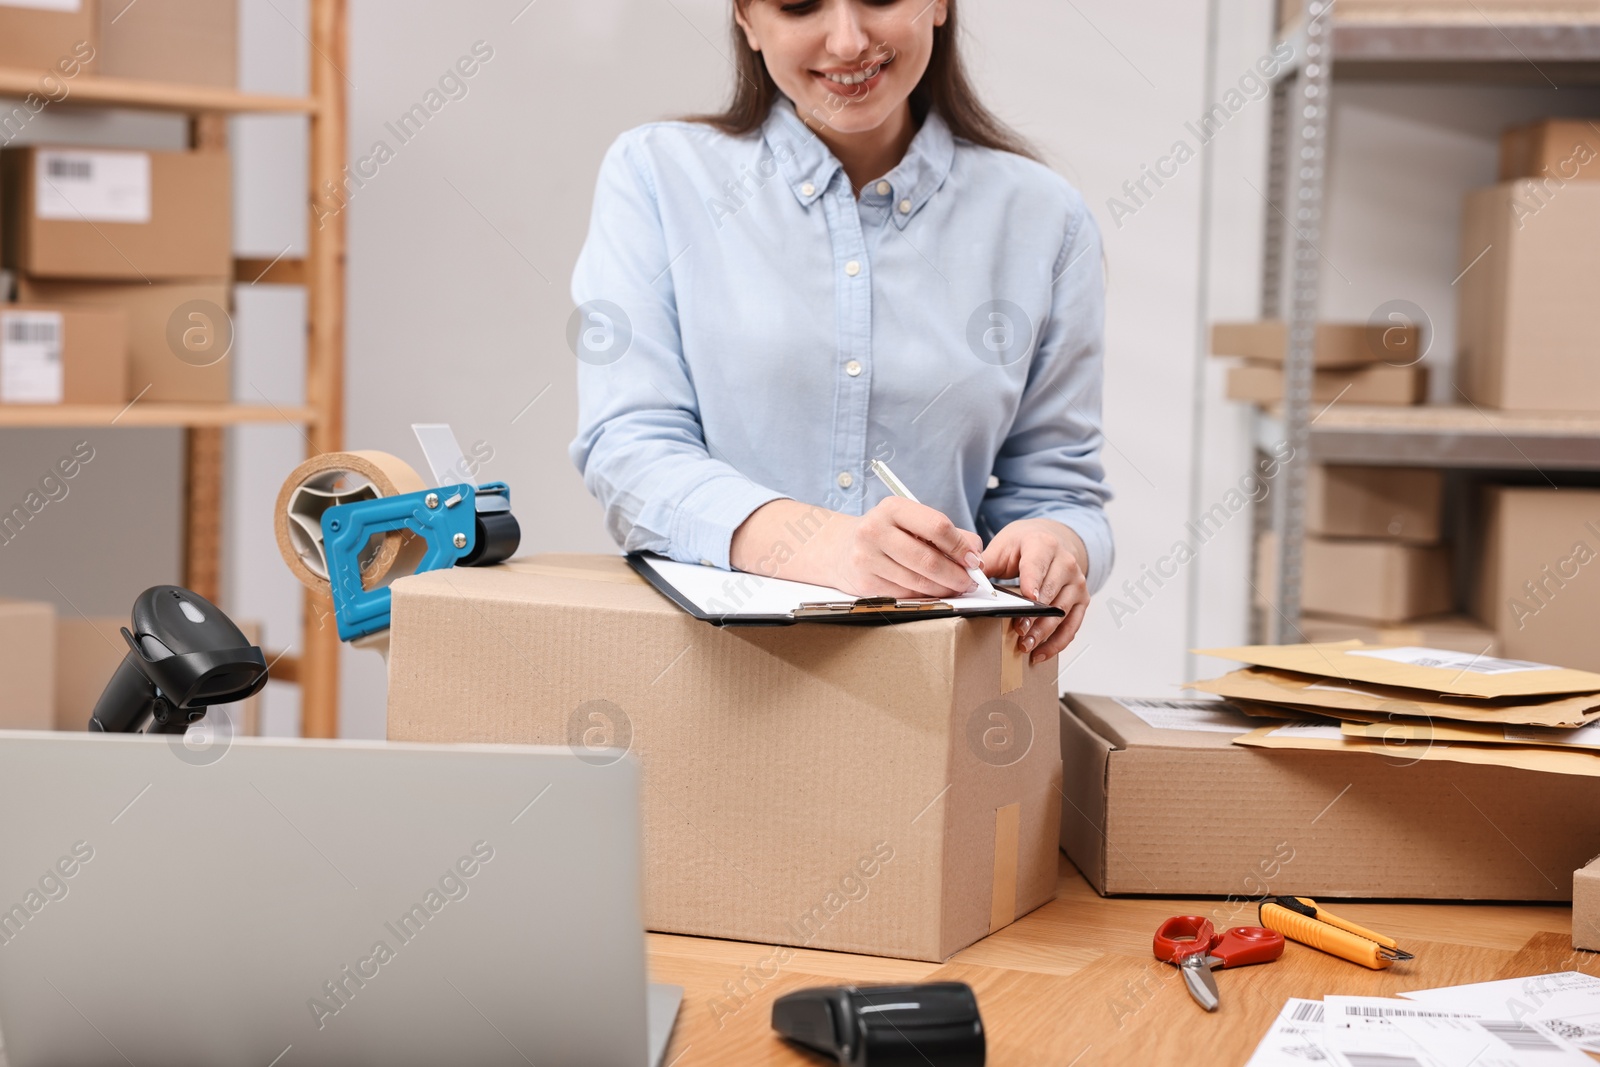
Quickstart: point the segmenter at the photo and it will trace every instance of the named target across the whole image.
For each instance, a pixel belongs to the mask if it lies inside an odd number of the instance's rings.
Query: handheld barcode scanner
[[[205,717],[207,707],[237,702],[257,693],[268,681],[268,669],[263,655],[225,614],[200,595],[175,586],[156,586],[139,595],[132,612],[132,633],[127,627],[120,630],[130,649],[97,702],[87,728],[92,732],[125,733],[135,732],[180,734]]]
[[[812,988],[785,995],[773,1003],[772,1026],[782,1037],[833,1059],[845,1067],[984,1067],[986,1052],[984,1029],[973,990],[963,982],[897,986]]]

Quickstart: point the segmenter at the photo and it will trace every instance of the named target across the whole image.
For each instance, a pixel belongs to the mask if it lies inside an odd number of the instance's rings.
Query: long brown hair
[[[938,112],[955,136],[983,147],[1014,153],[1037,161],[1040,157],[1029,142],[980,103],[968,78],[958,45],[957,0],[949,0],[946,24],[935,27],[930,65],[908,99],[915,119],[920,124],[931,110]],[[752,48],[736,20],[730,19],[736,79],[732,101],[722,112],[688,117],[690,121],[705,123],[734,136],[750,134],[761,127],[781,92],[767,70],[763,55]],[[753,0],[732,0],[741,9]]]

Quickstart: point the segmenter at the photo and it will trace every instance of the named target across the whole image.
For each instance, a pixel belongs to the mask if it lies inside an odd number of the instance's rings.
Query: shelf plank
[[[1600,19],[1535,18],[1455,21],[1397,18],[1336,18],[1333,38],[1334,74],[1341,81],[1373,81],[1484,82],[1544,86],[1600,83]],[[1307,35],[1297,26],[1285,34],[1297,57],[1303,56]],[[1280,80],[1292,76],[1297,62],[1292,62],[1277,75]]]
[[[141,80],[81,75],[69,80],[59,80],[67,88],[67,96],[48,105],[54,107],[88,106],[114,107],[187,113],[315,113],[318,105],[313,98],[247,93],[232,89]],[[17,99],[40,92],[41,71],[0,67],[0,97]]]
[[[0,428],[36,427],[176,427],[199,428],[254,424],[286,423],[300,428],[316,422],[312,408],[263,405],[179,404],[135,403],[126,407],[111,405],[0,405]]]
[[[1479,469],[1564,470],[1600,470],[1600,414],[1498,411],[1467,405],[1398,407],[1335,404],[1317,416],[1311,427],[1311,457],[1315,462],[1384,466],[1430,466]],[[1257,421],[1257,444],[1269,450],[1284,439],[1281,416],[1274,410],[1263,411]]]

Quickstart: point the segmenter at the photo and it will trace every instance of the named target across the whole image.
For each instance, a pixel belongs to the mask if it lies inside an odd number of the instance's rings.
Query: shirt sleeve
[[[705,562],[728,569],[732,534],[758,507],[785,495],[755,483],[709,451],[699,415],[698,400],[682,351],[671,266],[674,250],[669,250],[648,169],[640,165],[636,132],[621,137],[607,153],[599,175],[588,237],[574,271],[571,293],[577,306],[567,337],[578,358],[579,428],[568,452],[590,491],[604,507],[607,530],[625,551],[653,551],[683,562]]]
[[[1021,519],[1048,518],[1065,524],[1082,538],[1090,559],[1087,580],[1091,594],[1102,588],[1114,562],[1113,539],[1103,505],[1111,498],[1101,460],[1103,438],[1101,408],[1103,377],[1104,288],[1101,239],[1097,224],[1081,200],[1052,273],[1055,279],[1050,319],[1039,326],[1038,342],[1015,422],[995,461],[994,474],[1000,484],[988,491],[980,508],[980,523],[997,532],[1010,523]]]

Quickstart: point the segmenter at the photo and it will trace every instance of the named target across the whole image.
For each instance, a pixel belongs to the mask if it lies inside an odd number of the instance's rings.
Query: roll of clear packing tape
[[[275,532],[280,551],[288,567],[305,586],[325,594],[331,589],[321,527],[322,514],[331,507],[422,491],[428,487],[421,476],[403,460],[381,451],[323,453],[304,462],[292,472],[279,493],[275,513]],[[374,536],[359,554],[364,588],[381,588],[396,578],[414,573],[428,547],[423,539],[408,532],[392,531]]]

